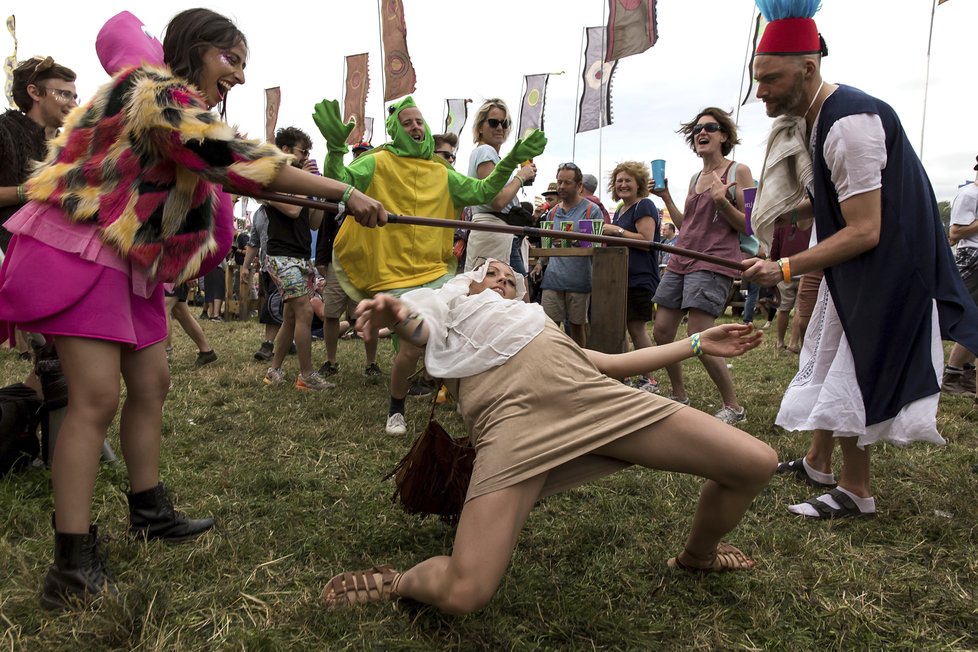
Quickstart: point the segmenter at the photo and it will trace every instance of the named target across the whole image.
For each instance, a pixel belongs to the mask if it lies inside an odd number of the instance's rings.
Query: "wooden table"
[[[626,350],[626,314],[628,271],[628,247],[608,247],[588,248],[574,247],[572,248],[530,248],[530,258],[567,256],[592,258],[592,286],[590,304],[591,323],[587,347],[602,352],[616,354]]]

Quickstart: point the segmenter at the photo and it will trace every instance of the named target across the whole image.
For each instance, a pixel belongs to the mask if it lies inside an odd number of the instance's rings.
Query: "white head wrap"
[[[516,273],[517,299],[505,299],[495,292],[487,290],[472,296],[467,295],[472,282],[483,282],[492,259],[476,269],[457,276],[438,290],[423,288],[405,293],[401,298],[411,310],[423,316],[429,332],[425,355],[425,365],[429,373],[438,378],[461,378],[471,376],[501,365],[518,352],[544,329],[547,318],[540,305],[522,301],[526,291],[524,278]]]

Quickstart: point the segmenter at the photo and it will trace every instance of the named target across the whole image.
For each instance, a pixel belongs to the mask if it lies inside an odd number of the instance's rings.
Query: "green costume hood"
[[[434,154],[434,140],[429,126],[425,120],[425,136],[423,141],[419,142],[412,139],[400,124],[399,115],[402,110],[409,108],[418,108],[411,95],[388,107],[390,112],[386,122],[387,131],[392,141],[386,144],[384,148],[398,156],[426,159],[431,159]]]

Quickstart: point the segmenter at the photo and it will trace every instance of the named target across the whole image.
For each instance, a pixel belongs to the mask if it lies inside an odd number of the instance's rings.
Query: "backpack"
[[[12,471],[18,471],[28,467],[41,452],[37,434],[43,402],[31,388],[21,383],[17,383],[0,389],[0,478]]]

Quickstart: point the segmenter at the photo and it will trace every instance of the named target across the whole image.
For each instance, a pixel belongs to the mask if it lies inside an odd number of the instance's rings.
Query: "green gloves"
[[[508,179],[519,164],[540,155],[544,150],[547,143],[547,139],[543,131],[537,130],[532,130],[529,135],[522,139],[517,140],[511,151],[504,157],[500,161],[493,172],[498,171]]]
[[[328,152],[343,154],[349,151],[346,141],[356,125],[355,117],[346,123],[343,122],[338,101],[334,100],[324,100],[315,105],[315,110],[312,116],[314,121],[327,143]]]

